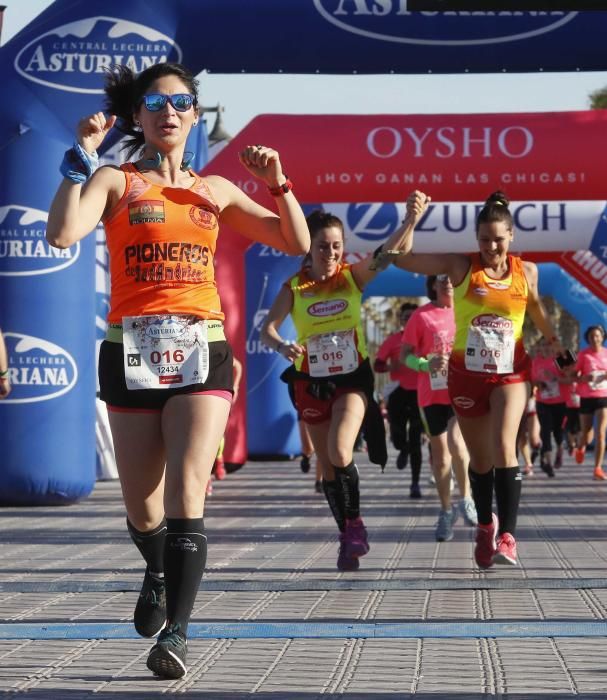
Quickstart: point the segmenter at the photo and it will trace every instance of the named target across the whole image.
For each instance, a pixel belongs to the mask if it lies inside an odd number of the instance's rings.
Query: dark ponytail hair
[[[169,75],[174,75],[182,81],[194,98],[194,110],[198,105],[198,82],[191,72],[179,63],[166,63],[154,64],[137,75],[125,65],[115,65],[106,71],[105,84],[104,88],[106,96],[105,105],[108,112],[117,116],[116,128],[128,137],[121,149],[127,149],[128,160],[145,145],[144,133],[134,124],[134,114],[138,109],[144,96],[153,82],[162,77]]]
[[[315,209],[306,217],[306,221],[312,239],[323,229],[333,227],[338,228],[341,232],[343,241],[344,235],[344,228],[343,223],[340,218],[330,213],[320,209]]]
[[[498,190],[490,195],[485,202],[483,207],[477,216],[476,227],[476,231],[477,237],[481,223],[487,223],[504,222],[509,231],[513,231],[513,220],[512,215],[509,209],[510,201],[504,193]]]

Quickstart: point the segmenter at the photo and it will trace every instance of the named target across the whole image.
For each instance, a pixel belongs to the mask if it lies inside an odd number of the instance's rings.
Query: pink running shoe
[[[485,569],[491,567],[494,562],[494,556],[496,552],[496,538],[498,527],[498,519],[496,515],[492,513],[492,523],[488,525],[477,524],[476,537],[476,544],[474,552],[474,557],[476,562],[479,567]]]
[[[370,548],[368,543],[367,532],[361,517],[354,519],[346,519],[345,531],[343,534],[345,546],[345,550],[348,557],[358,558],[367,554]]]
[[[340,533],[339,538],[339,546],[337,562],[337,568],[341,571],[355,571],[359,569],[360,565],[358,557],[348,556],[345,533]]]
[[[498,564],[517,565],[517,550],[515,538],[509,533],[507,532],[498,537],[496,551],[493,557],[493,563]]]
[[[593,478],[596,480],[607,480],[607,475],[603,469],[602,467],[596,467],[594,470],[593,474]]]
[[[226,478],[226,471],[223,457],[216,457],[213,473],[216,479],[220,481]]]

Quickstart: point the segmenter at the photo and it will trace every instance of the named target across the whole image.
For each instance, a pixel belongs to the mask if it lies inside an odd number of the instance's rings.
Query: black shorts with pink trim
[[[490,397],[493,390],[498,387],[511,384],[529,382],[530,378],[531,360],[526,356],[518,365],[516,372],[505,374],[498,374],[470,371],[450,361],[448,371],[448,387],[449,397],[455,412],[462,417],[477,417],[488,414],[490,407]]]
[[[175,395],[209,393],[225,396],[224,392],[233,393],[233,356],[230,344],[224,340],[209,343],[209,374],[206,382],[177,388],[129,390],[126,384],[124,370],[124,347],[122,343],[104,340],[101,345],[99,359],[99,374],[100,398],[107,403],[109,410],[154,412],[161,411],[168,400]]]

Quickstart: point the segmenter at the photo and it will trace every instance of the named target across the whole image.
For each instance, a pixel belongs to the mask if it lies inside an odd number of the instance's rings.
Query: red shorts
[[[330,420],[332,413],[332,406],[339,397],[348,393],[355,392],[361,392],[360,388],[346,386],[336,387],[332,396],[327,399],[320,399],[316,398],[309,393],[308,389],[310,382],[306,380],[298,379],[294,381],[294,400],[298,415],[306,423],[314,425],[322,423]]]
[[[477,417],[488,414],[490,407],[490,395],[494,388],[505,385],[526,382],[530,381],[531,360],[527,356],[519,366],[517,372],[506,374],[493,374],[478,372],[472,372],[458,366],[454,366],[454,362],[449,362],[448,375],[448,387],[449,397],[455,412],[462,417]]]

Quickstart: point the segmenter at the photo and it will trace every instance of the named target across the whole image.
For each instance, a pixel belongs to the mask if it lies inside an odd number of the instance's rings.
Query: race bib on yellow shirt
[[[333,333],[313,335],[307,341],[308,362],[310,375],[314,377],[324,377],[337,374],[344,374],[354,371],[358,366],[358,352],[355,341],[354,329]]]
[[[474,318],[469,328],[466,345],[465,362],[466,369],[476,372],[489,372],[499,374],[513,373],[515,343],[512,320],[492,314],[485,314]]]

